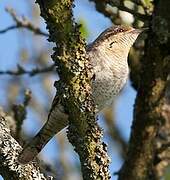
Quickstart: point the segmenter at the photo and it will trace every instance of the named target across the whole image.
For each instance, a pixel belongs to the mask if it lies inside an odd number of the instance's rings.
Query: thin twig
[[[16,121],[16,129],[15,138],[19,143],[21,139],[20,132],[21,134],[21,128],[24,121],[26,119],[27,111],[26,109],[31,98],[31,91],[27,89],[26,88],[25,93],[24,99],[23,103],[17,104],[13,104],[12,107],[13,112],[14,116],[14,120]]]
[[[10,26],[4,29],[0,30],[1,35],[2,33],[6,33],[7,31],[12,30],[18,28],[18,26],[17,25],[14,25]]]
[[[50,72],[54,70],[55,64],[53,64],[48,67],[42,68],[38,68],[38,67],[31,70],[27,70],[22,67],[23,66],[18,65],[18,69],[16,71],[10,70],[4,71],[0,71],[0,75],[11,75],[15,76],[24,75],[26,74],[30,76],[33,76],[38,74]]]
[[[15,9],[10,8],[6,8],[6,10],[11,16],[16,23],[16,25],[12,25],[4,29],[0,30],[1,35],[3,33],[9,32],[8,31],[10,30],[22,28],[25,28],[35,33],[35,34],[42,35],[47,37],[49,36],[48,33],[43,32],[40,28],[36,26],[30,21],[25,17],[19,18],[21,17],[18,17],[15,11],[13,10]]]

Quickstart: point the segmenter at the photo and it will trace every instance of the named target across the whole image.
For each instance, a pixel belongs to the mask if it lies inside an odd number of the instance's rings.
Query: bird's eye
[[[119,29],[119,32],[124,32],[124,30],[123,29]]]
[[[125,32],[125,29],[120,28],[116,28],[115,31],[117,33]]]

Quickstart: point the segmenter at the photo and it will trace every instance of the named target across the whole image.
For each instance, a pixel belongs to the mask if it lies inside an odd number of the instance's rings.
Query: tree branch
[[[27,19],[24,17],[22,17],[22,19],[19,18],[15,12],[14,9],[10,8],[6,8],[6,10],[11,16],[16,23],[16,25],[13,25],[6,28],[2,30],[0,30],[0,34],[3,33],[5,33],[9,31],[10,30],[21,28],[25,28],[35,33],[35,34],[42,35],[48,37],[48,34],[40,30],[40,28],[35,26],[36,25],[31,24],[33,23],[31,22]]]
[[[55,66],[53,63],[52,65],[51,65],[48,67],[42,68],[38,68],[38,67],[34,69],[31,70],[27,70],[22,67],[23,66],[18,65],[18,69],[15,71],[10,70],[4,71],[0,71],[0,75],[9,75],[18,76],[28,74],[26,75],[33,76],[38,74],[50,72],[54,70]]]
[[[109,6],[117,7],[119,10],[128,12],[130,13],[140,20],[144,21],[152,19],[150,18],[152,17],[145,14],[142,14],[137,12],[132,9],[129,8],[125,6],[123,1],[106,0],[105,0],[101,2],[99,1],[101,0],[89,0],[92,1],[95,3],[96,7],[97,10],[105,15],[105,16],[110,18],[111,17],[111,13],[107,11],[106,5],[111,5]]]
[[[14,136],[17,141],[20,142],[21,138],[21,127],[25,119],[27,114],[26,107],[27,107],[29,102],[31,98],[31,91],[27,90],[26,89],[24,95],[24,99],[23,103],[17,104],[13,104],[12,107],[13,114],[16,125],[16,131],[15,136]]]
[[[54,54],[52,55],[53,61],[57,64],[60,77],[60,81],[56,84],[57,88],[58,95],[61,100],[61,102],[65,109],[69,114],[69,123],[68,136],[69,140],[73,145],[80,158],[82,171],[84,180],[109,179],[110,177],[108,169],[109,159],[107,155],[106,145],[101,142],[102,132],[97,123],[95,117],[95,108],[92,97],[91,84],[90,80],[92,76],[91,67],[88,60],[86,56],[85,45],[84,40],[81,38],[78,26],[73,21],[72,13],[73,1],[68,0],[62,1],[64,0],[45,1],[47,0],[37,0],[41,10],[41,16],[45,19],[49,33],[49,41],[55,42],[56,46],[54,49]]]
[[[0,116],[0,174],[5,178],[3,179],[9,180],[13,179],[14,180],[33,180],[37,179],[42,180],[46,180],[47,178],[40,172],[40,168],[34,163],[33,163],[26,165],[21,165],[17,162],[17,158],[20,151],[21,151],[21,147],[13,137],[11,136],[9,128],[7,123],[7,119],[6,118],[2,112],[0,112],[1,113]]]
[[[119,10],[128,12],[129,13],[130,13],[139,19],[143,21],[148,20],[149,16],[148,16],[144,14],[139,13],[135,11],[134,10],[129,8],[125,6],[123,1],[119,1],[119,2],[113,0],[109,0],[109,4],[112,6],[114,6],[118,8]]]
[[[101,13],[106,17],[107,17],[113,22],[115,22],[116,17],[117,19],[117,15],[115,12],[114,14],[112,10],[111,12],[107,7],[107,3],[104,1],[99,2],[98,0],[89,0],[92,1],[95,3],[95,7],[97,11]]]

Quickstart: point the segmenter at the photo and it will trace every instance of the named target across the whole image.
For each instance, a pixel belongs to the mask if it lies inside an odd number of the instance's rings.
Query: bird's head
[[[118,55],[127,55],[131,47],[137,38],[138,36],[143,30],[137,29],[127,26],[122,26],[118,25],[120,26],[113,26],[107,29],[99,35],[99,36],[95,41],[93,45],[94,45],[94,47],[98,48],[98,47],[105,51],[110,52],[112,52]]]

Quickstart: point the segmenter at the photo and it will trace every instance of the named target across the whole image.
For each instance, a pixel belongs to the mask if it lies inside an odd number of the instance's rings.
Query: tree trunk
[[[170,39],[168,33],[170,30],[170,0],[164,0],[162,1],[155,1],[155,5],[153,14],[147,39],[146,40],[144,57],[142,59],[142,68],[140,76],[140,82],[136,100],[135,105],[134,114],[134,118],[130,140],[129,148],[125,162],[120,172],[119,176],[119,180],[147,180],[152,179],[153,173],[154,159],[156,155],[156,139],[159,129],[163,126],[164,118],[162,112],[162,108],[164,103],[164,99],[167,82],[168,73],[170,72]]]

